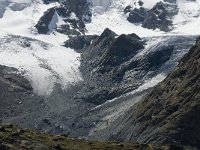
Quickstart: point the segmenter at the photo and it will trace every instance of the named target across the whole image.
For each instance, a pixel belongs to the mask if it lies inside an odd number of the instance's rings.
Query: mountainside
[[[135,104],[131,110],[127,113],[109,126],[109,127],[99,131],[93,135],[96,139],[111,140],[124,141],[122,140],[131,141],[135,141],[145,143],[157,143],[162,144],[166,143],[175,144],[183,144],[193,146],[200,148],[199,141],[199,112],[200,114],[199,105],[199,82],[200,78],[199,74],[200,44],[199,38],[195,45],[190,49],[189,53],[185,55],[176,68],[172,73],[168,75],[166,79],[155,87],[150,94],[147,95],[142,101]],[[109,131],[115,132],[115,135],[111,134]]]
[[[190,86],[198,94],[198,87],[195,83],[198,76],[198,69],[191,68],[191,76],[195,81],[190,83],[178,84],[184,78],[176,79],[180,76],[185,76],[189,79],[187,69],[181,71],[173,78],[171,73],[177,65],[182,68],[181,64],[186,64],[191,59],[187,53],[194,44],[200,33],[200,0],[72,0],[0,0],[0,103],[0,120],[25,128],[35,129],[53,134],[66,134],[71,137],[95,140],[105,140],[134,141],[143,143],[178,144],[198,146],[198,137],[195,137],[189,127],[198,128],[193,124],[186,126],[184,120],[193,108],[186,106],[189,102],[191,91],[180,91],[182,86],[186,89]],[[155,88],[153,87],[164,80],[164,82]],[[192,49],[198,46],[198,41]],[[172,116],[177,114],[177,120]],[[178,64],[181,58],[183,63]],[[184,110],[179,114],[174,113]],[[195,67],[195,63],[190,65]]]

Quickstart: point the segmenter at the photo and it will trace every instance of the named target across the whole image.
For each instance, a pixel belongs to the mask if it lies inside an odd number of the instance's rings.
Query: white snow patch
[[[161,30],[151,30],[141,27],[141,25],[135,25],[127,21],[126,17],[123,11],[124,11],[124,7],[117,3],[117,1],[114,1],[111,7],[113,8],[109,10],[102,14],[97,14],[93,16],[92,21],[91,23],[85,25],[88,31],[87,35],[88,34],[101,34],[102,32],[105,28],[109,28],[118,34],[124,34],[135,33],[142,37],[153,36],[158,36],[163,34],[164,32],[159,31]]]
[[[59,84],[64,89],[73,84],[81,80],[81,75],[78,68],[79,68],[80,62],[79,60],[80,54],[76,53],[74,50],[61,46],[68,38],[67,36],[59,33],[55,32],[53,30],[57,25],[61,25],[63,23],[56,13],[55,13],[53,18],[49,26],[50,31],[54,32],[52,32],[47,35],[43,35],[37,34],[35,27],[39,19],[47,9],[61,5],[57,3],[53,3],[46,5],[40,0],[12,0],[7,1],[10,5],[18,7],[16,4],[22,5],[26,4],[24,8],[19,11],[13,10],[13,7],[7,7],[4,13],[2,18],[0,18],[0,64],[12,67],[19,69],[20,73],[24,75],[31,83],[33,87],[35,93],[42,95],[49,95],[53,90],[55,84]]]
[[[174,34],[192,35],[196,35],[200,34],[200,28],[199,30],[200,20],[200,0],[193,1],[181,0],[177,0],[178,8],[179,8],[179,12],[175,17],[173,21],[175,28],[172,32]]]
[[[145,81],[145,83],[140,86],[135,90],[133,90],[133,91],[122,95],[122,96],[114,98],[114,99],[107,101],[104,103],[100,105],[99,105],[92,109],[93,110],[94,110],[108,104],[109,103],[111,103],[121,98],[126,97],[130,95],[132,95],[138,92],[142,92],[142,91],[146,90],[155,86],[159,83],[163,81],[166,77],[166,75],[162,74],[158,74],[158,75],[152,78]]]
[[[42,95],[49,95],[53,90],[55,84],[57,83],[62,86],[63,90],[67,88],[68,86],[76,83],[81,80],[81,76],[79,72],[78,68],[80,64],[79,59],[80,55],[76,53],[71,49],[62,47],[62,46],[47,45],[44,43],[38,41],[34,41],[20,38],[10,37],[0,38],[0,64],[19,69],[20,73],[24,75],[31,83],[34,89],[35,93]]]
[[[73,19],[78,20],[78,18],[74,12],[73,11],[70,15],[70,18],[68,19]]]
[[[162,74],[158,74],[157,76],[153,77],[153,78],[148,80],[135,91],[132,91],[135,93],[136,92],[145,90],[153,87],[162,81],[166,78],[166,75]]]
[[[87,34],[101,34],[102,32],[105,28],[109,28],[118,34],[124,34],[135,33],[142,37],[162,36],[163,35],[196,35],[200,34],[200,28],[199,30],[200,20],[200,0],[193,1],[181,0],[177,0],[177,4],[179,9],[179,14],[174,17],[173,22],[175,29],[174,29],[170,32],[166,33],[159,30],[155,30],[147,29],[140,26],[142,25],[137,24],[133,24],[127,21],[127,17],[124,13],[124,8],[129,5],[133,7],[133,8],[137,8],[139,7],[138,2],[140,0],[116,0],[109,3],[108,0],[103,1],[95,0],[88,0],[93,2],[95,5],[93,9],[96,9],[96,7],[102,7],[107,9],[100,9],[101,11],[100,12],[96,11],[93,12],[92,22],[86,25],[88,32]],[[144,7],[148,9],[151,9],[157,2],[164,1],[162,0],[142,0],[144,3]]]

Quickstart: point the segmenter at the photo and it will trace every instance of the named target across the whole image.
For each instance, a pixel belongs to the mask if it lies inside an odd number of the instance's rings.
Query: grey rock
[[[148,14],[142,24],[142,25],[144,28],[153,29],[159,29],[163,31],[167,32],[173,29],[172,21],[172,17],[176,15],[178,13],[178,9],[176,4],[168,3],[158,2],[148,13]]]
[[[80,36],[72,37],[64,43],[65,48],[66,47],[69,47],[76,50],[77,52],[81,52],[81,50],[91,45],[91,43],[99,36],[95,35],[82,35],[84,36]]]

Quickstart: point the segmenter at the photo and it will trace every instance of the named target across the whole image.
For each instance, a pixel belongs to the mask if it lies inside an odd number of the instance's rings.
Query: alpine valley
[[[200,0],[0,0],[0,123],[0,150],[17,150],[68,149],[73,150],[88,149],[118,149],[155,150],[196,150],[200,149],[200,36]]]

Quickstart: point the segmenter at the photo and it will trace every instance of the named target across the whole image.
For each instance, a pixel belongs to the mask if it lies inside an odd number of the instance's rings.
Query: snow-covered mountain
[[[156,3],[161,2],[158,0],[151,1],[145,0],[141,1],[131,0],[88,0],[89,4],[85,1],[80,4],[75,3],[69,5],[72,7],[77,5],[84,6],[82,9],[87,9],[90,8],[92,10],[87,10],[88,14],[80,13],[81,11],[76,9],[69,10],[68,7],[64,8],[64,2],[55,1],[45,4],[40,0],[0,0],[0,15],[1,39],[9,38],[13,35],[18,36],[19,41],[12,43],[13,48],[7,46],[7,40],[1,40],[1,47],[5,47],[12,50],[8,50],[2,48],[1,55],[4,59],[1,59],[1,64],[10,66],[11,67],[15,67],[21,70],[21,72],[26,72],[26,75],[33,84],[36,84],[34,80],[45,78],[45,82],[49,80],[53,82],[49,85],[45,85],[44,89],[48,89],[53,87],[52,84],[62,81],[68,83],[67,78],[69,79],[69,83],[75,82],[77,80],[81,79],[78,69],[79,64],[78,60],[79,54],[73,53],[72,50],[67,50],[71,53],[67,52],[66,48],[60,47],[64,41],[68,39],[67,34],[73,33],[77,34],[78,33],[83,34],[84,31],[87,35],[95,34],[100,35],[105,28],[109,28],[119,34],[124,34],[135,33],[140,36],[144,37],[168,35],[198,35],[200,32],[198,28],[200,21],[200,3],[198,0],[194,1],[187,0],[167,1],[162,3],[172,3],[178,7],[178,13],[171,18],[173,22],[173,29],[167,33],[157,29],[155,30],[144,28],[139,23],[135,24],[127,21],[127,16],[132,12],[124,13],[124,9],[128,6],[130,6],[132,11],[136,9],[144,8],[148,11],[155,7]],[[51,58],[49,55],[50,51],[46,52],[44,47],[38,45],[36,48],[29,47],[24,49],[32,49],[32,52],[28,51],[28,53],[18,50],[17,52],[13,49],[17,47],[21,48],[18,42],[26,38],[34,39],[32,43],[38,40],[48,44],[53,49]],[[37,25],[45,11],[47,15],[43,17],[44,23],[41,19],[41,25],[47,23],[48,33],[46,34],[38,34]],[[85,27],[83,24],[83,29],[76,25],[76,21],[85,18],[90,17],[92,22],[85,22]],[[61,52],[59,53],[74,56],[62,60],[56,58],[65,55],[59,55],[57,49]],[[50,63],[45,64],[55,70],[51,71],[42,67],[43,62],[54,61]],[[55,64],[64,66],[63,69],[55,69]],[[75,30],[72,32],[63,31],[60,27],[67,29],[69,25],[69,30]],[[72,77],[64,77],[65,72],[70,72]],[[23,57],[30,57],[29,59],[21,61],[22,55],[27,55]],[[41,75],[41,71],[45,73],[43,77],[37,76],[39,71]],[[38,47],[42,48],[41,53],[46,53],[41,55],[38,48]],[[51,11],[46,11],[51,9],[54,8],[51,15]],[[13,58],[20,63],[13,62]],[[32,69],[32,66],[34,66],[39,69]],[[93,16],[85,16],[91,13]],[[40,55],[37,58],[36,52]],[[43,55],[48,55],[48,59]],[[160,11],[158,7],[156,11]],[[79,14],[84,18],[80,18]],[[33,61],[37,61],[37,63],[33,63]],[[66,63],[71,65],[64,65]],[[72,70],[68,68],[75,68]],[[37,52],[33,49],[37,49]],[[36,88],[35,91],[39,91]],[[87,8],[86,5],[90,6]],[[12,60],[13,63],[9,62]],[[73,62],[75,63],[68,63]]]
[[[164,79],[174,68],[178,62],[194,43],[197,37],[200,33],[200,0],[0,0],[0,89],[5,91],[0,94],[0,100],[6,99],[6,101],[0,110],[0,119],[26,127],[36,128],[42,130],[54,133],[69,133],[71,136],[96,138],[100,130],[106,128],[120,116],[127,112],[135,103],[143,98],[153,87]],[[30,86],[32,87],[25,90],[23,84]],[[9,94],[11,88],[12,94]]]
[[[167,34],[199,34],[198,23],[199,25],[200,20],[199,16],[200,12],[200,1],[196,0],[195,1],[191,0],[164,0],[166,1],[160,0],[151,0],[153,1],[145,0],[115,0],[111,1],[105,0],[107,1],[103,3],[97,1],[93,1],[95,6],[93,10],[94,14],[91,24],[86,24],[88,31],[92,33],[97,33],[95,34],[101,33],[104,28],[108,27],[114,31],[119,34],[126,33],[134,32],[140,36],[156,36],[165,34],[167,33],[159,31],[159,27],[155,30],[150,30],[143,28],[142,22],[131,23],[126,20],[132,14],[135,18],[140,17],[144,14],[140,10],[142,7],[146,12],[146,19],[144,16],[144,19],[148,20],[148,17],[154,18],[148,23],[152,24],[157,22],[155,21],[163,20],[162,16],[167,19],[172,21],[172,30]],[[105,9],[104,13],[96,11],[96,6],[100,6],[107,9]],[[124,14],[125,8],[129,8],[130,12]],[[158,7],[157,3],[163,3]],[[190,28],[195,26],[196,28]],[[173,15],[170,13],[174,13]],[[142,2],[143,4],[139,3]],[[152,16],[148,15],[151,14]],[[160,14],[160,19],[159,17]]]

